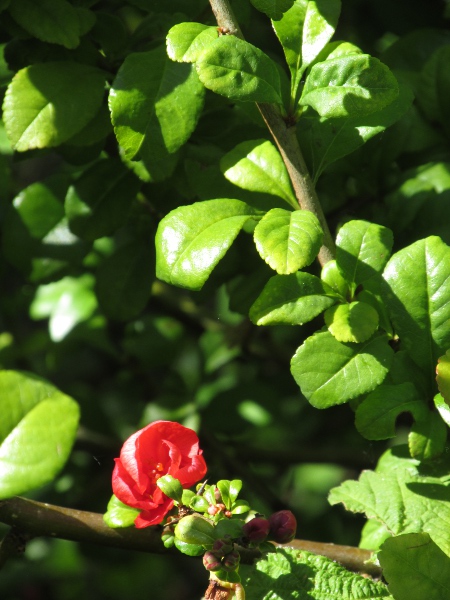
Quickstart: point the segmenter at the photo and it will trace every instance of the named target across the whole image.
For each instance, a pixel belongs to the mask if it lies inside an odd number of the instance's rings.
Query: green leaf
[[[113,494],[107,506],[107,510],[103,517],[104,520],[109,527],[114,528],[129,527],[134,526],[134,521],[141,511],[137,509],[128,506],[123,503]]]
[[[438,362],[436,370],[437,375],[436,379],[439,391],[442,397],[445,401],[450,403],[450,350],[447,350],[446,354],[438,358]]]
[[[196,62],[201,52],[215,40],[219,35],[216,27],[207,26],[200,23],[188,22],[178,24],[170,29],[166,39],[168,56],[174,61],[191,63]]]
[[[442,125],[448,137],[450,134],[450,111],[448,107],[447,99],[450,92],[450,79],[447,67],[450,57],[450,47],[448,44],[438,48],[427,62],[423,68],[419,79],[417,99],[426,116],[431,122],[436,121]]]
[[[290,275],[276,275],[270,279],[257,299],[251,307],[249,315],[252,322],[258,325],[270,325],[281,324],[300,325],[311,320],[327,308],[333,305],[337,299],[329,288],[318,278],[308,273],[300,272]]]
[[[0,376],[0,408],[2,416],[0,423],[0,499],[22,494],[52,481],[66,463],[75,439],[79,418],[79,408],[76,402],[39,377],[25,373],[13,371],[1,371]]]
[[[387,538],[391,537],[391,535],[387,530],[385,526],[374,519],[368,519],[362,529],[359,547],[367,550],[377,551],[381,545]]]
[[[341,8],[341,4],[340,0],[317,0],[308,2],[303,29],[302,42],[302,70],[313,62],[334,34],[339,18]]]
[[[141,184],[134,174],[117,159],[106,158],[98,161],[88,168],[68,190],[65,201],[65,211],[68,218],[71,231],[80,237],[90,241],[113,234],[126,220]]]
[[[368,55],[351,54],[338,58],[315,64],[312,68],[306,80],[300,100],[300,105],[312,106],[321,116],[326,118],[349,116],[356,118],[365,116],[380,110],[395,100],[399,92],[397,80],[388,68],[378,60]]]
[[[450,558],[431,540],[429,535],[425,533],[411,533],[389,539],[385,541],[378,556],[380,564],[383,569],[383,574],[387,581],[389,590],[397,600],[444,600],[450,597]]]
[[[34,319],[39,319],[50,317],[49,326],[50,335],[53,341],[58,342],[65,338],[76,325],[90,318],[97,307],[97,301],[93,291],[94,277],[87,273],[78,278],[65,277],[54,283],[39,286],[34,299],[30,307],[30,316]]]
[[[180,207],[169,213],[159,224],[155,242],[157,254],[156,265],[156,276],[166,282],[193,290],[200,290],[216,265],[221,260],[248,219],[257,214],[253,208],[241,201],[230,199],[217,199]]]
[[[324,316],[326,324],[329,330],[336,339],[341,342],[364,342],[371,337],[378,327],[379,318],[378,313],[372,306],[363,302],[356,301],[356,302],[341,304],[333,306],[326,311]]]
[[[195,511],[198,512],[206,512],[208,509],[210,505],[209,501],[204,497],[202,496],[194,495],[187,505]],[[182,503],[185,504],[184,499],[183,499]]]
[[[279,72],[277,66],[264,52],[252,45],[234,36],[221,36],[201,53],[196,64],[197,72],[202,83],[209,89],[234,101],[243,101],[264,102],[282,104]]]
[[[344,300],[350,296],[350,289],[349,284],[343,276],[337,265],[336,260],[331,260],[324,265],[321,272],[321,280],[327,285]]]
[[[384,598],[392,600],[386,587],[382,583],[378,583],[349,571],[337,563],[327,558],[304,551],[296,550],[292,548],[277,548],[275,552],[268,552],[264,558],[257,561],[253,566],[241,565],[240,570],[242,578],[246,591],[246,600],[281,600],[310,598],[316,600],[378,600]]]
[[[78,10],[65,0],[14,0],[10,6],[10,12],[16,22],[28,32],[42,41],[62,45],[69,49],[75,49],[79,44],[81,31]]]
[[[448,483],[448,463],[436,464],[432,475],[420,475],[420,461],[406,457],[407,451],[406,447],[397,446],[387,451],[380,460],[376,472],[364,470],[358,481],[347,481],[330,491],[329,502],[333,505],[342,502],[348,511],[365,513],[368,518],[373,518],[384,524],[391,534],[396,535],[405,533],[426,532],[446,554],[450,554],[450,539],[448,532],[450,525],[450,489]]]
[[[226,518],[219,520],[215,527],[215,534],[217,539],[224,538],[225,536],[229,536],[232,538],[238,538],[242,537],[242,530],[244,523],[244,521],[240,519],[231,519]]]
[[[195,557],[196,556],[200,556],[206,551],[202,545],[192,544],[187,543],[175,537],[174,542],[175,547],[181,552],[186,555]]]
[[[338,267],[348,282],[357,285],[366,281],[382,271],[388,260],[393,244],[393,235],[391,230],[379,225],[365,221],[355,220],[347,223],[340,228],[336,240],[336,260]]]
[[[236,500],[242,487],[242,480],[235,480],[231,481],[227,480],[221,480],[217,482],[217,486],[221,494],[222,500],[228,510],[230,510],[234,501]]]
[[[441,417],[444,422],[450,427],[450,406],[439,393],[434,398],[435,405],[438,410]]]
[[[258,10],[266,14],[270,19],[278,20],[282,18],[283,14],[293,6],[294,0],[250,0],[253,6]]]
[[[311,211],[301,210],[291,212],[283,209],[275,208],[264,215],[257,225],[254,231],[254,240],[259,254],[272,269],[276,270],[278,274],[291,274],[312,263],[319,251],[322,244],[323,232],[317,217]]]
[[[154,178],[158,179],[159,164],[177,151],[188,139],[195,128],[203,106],[204,90],[192,65],[171,61],[166,54],[165,48],[161,46],[151,51],[129,54],[122,64],[112,85],[109,97],[109,105],[113,124],[117,139],[124,152],[127,159],[141,159]]]
[[[294,194],[286,167],[277,149],[270,141],[262,140],[253,140],[238,144],[235,148],[223,156],[220,163],[221,169],[225,177],[235,185],[250,191],[270,194],[281,198],[294,208],[298,209],[298,203]]]
[[[302,392],[311,404],[317,408],[327,408],[334,405],[341,404],[364,393],[370,392],[382,383],[389,369],[393,353],[385,336],[376,336],[364,343],[359,344],[338,342],[329,332],[320,332],[310,337],[298,349],[291,361],[291,372]]]
[[[80,131],[96,114],[101,106],[105,87],[105,76],[100,70],[90,66],[68,61],[50,62],[28,66],[17,73],[8,87],[3,104],[3,116],[8,137],[16,150],[23,151],[31,149],[58,146]]]
[[[183,488],[179,480],[168,474],[166,474],[158,479],[156,483],[158,487],[165,495],[174,500],[180,503],[182,500]]]
[[[410,355],[419,367],[429,374],[429,383],[433,383],[435,369],[438,359],[450,346],[450,329],[448,325],[450,317],[450,279],[447,275],[450,271],[450,249],[439,237],[433,236],[414,243],[393,255],[387,265],[383,275],[385,282],[384,299],[403,347]]]
[[[408,437],[408,442],[410,453],[412,457],[422,461],[431,460],[439,456],[444,452],[447,439],[447,428],[439,413],[427,411],[416,420]]]
[[[410,412],[416,420],[424,418],[428,412],[426,403],[418,393],[416,387],[411,383],[403,383],[396,385],[383,384],[369,394],[356,409],[355,424],[358,431],[367,439],[378,440],[395,437],[395,426],[397,417],[404,412]]]

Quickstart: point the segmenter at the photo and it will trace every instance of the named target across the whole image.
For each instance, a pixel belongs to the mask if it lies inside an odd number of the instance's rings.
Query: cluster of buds
[[[210,571],[216,571],[223,570],[227,572],[235,571],[238,568],[240,560],[240,554],[235,548],[230,536],[226,536],[222,539],[219,539],[214,542],[212,549],[206,552],[203,557],[203,563],[206,569]]]
[[[255,545],[260,544],[268,539],[277,543],[284,544],[293,540],[296,534],[297,524],[295,517],[291,511],[287,510],[282,510],[271,515],[268,519],[260,517],[256,517],[246,522],[243,528],[243,538],[245,543]]]

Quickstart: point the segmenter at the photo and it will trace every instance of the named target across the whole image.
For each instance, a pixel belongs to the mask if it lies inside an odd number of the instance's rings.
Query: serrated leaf
[[[79,407],[75,401],[41,378],[27,373],[12,371],[1,371],[0,376],[0,406],[2,417],[0,424],[0,499],[25,493],[52,481],[66,462],[74,442],[79,418]]]
[[[317,408],[324,408],[343,403],[364,393],[368,393],[381,384],[389,369],[393,353],[385,336],[376,336],[364,343],[359,344],[338,342],[329,332],[320,332],[310,337],[298,349],[291,361],[291,372],[302,392],[311,404]]]
[[[253,140],[241,143],[222,157],[220,164],[221,169],[225,177],[235,185],[250,191],[270,194],[281,198],[294,208],[298,209],[298,203],[294,194],[286,167],[277,149],[269,140]]]
[[[380,110],[395,100],[399,92],[397,80],[388,68],[378,60],[368,55],[352,54],[318,63],[313,66],[306,80],[300,100],[301,106],[311,106],[322,117],[332,118],[350,116],[354,118],[365,116]]]
[[[431,460],[439,456],[444,452],[447,439],[447,428],[439,413],[427,411],[418,418],[417,418],[408,437],[408,444],[411,456],[422,461]]]
[[[425,533],[411,533],[387,539],[382,546],[378,558],[383,569],[383,574],[387,581],[389,590],[397,600],[444,600],[450,597],[450,558],[431,540],[429,535]]]
[[[214,92],[236,101],[243,101],[264,102],[282,104],[279,72],[276,65],[264,52],[252,45],[234,36],[221,36],[201,53],[196,63],[197,72],[203,85]]]
[[[341,342],[364,342],[371,337],[378,327],[379,318],[378,313],[372,306],[363,302],[355,301],[355,302],[336,305],[330,308],[326,311],[324,316],[326,324],[329,330],[336,339]]]
[[[436,369],[436,379],[439,391],[441,395],[445,401],[450,403],[450,350],[447,350],[446,354],[438,358],[438,363]]]
[[[393,235],[391,230],[380,225],[360,220],[355,220],[347,223],[340,228],[336,239],[336,264],[348,282],[357,285],[363,283],[382,271],[388,261],[393,243]]]
[[[132,204],[141,185],[137,177],[118,160],[109,158],[99,160],[81,174],[79,178],[69,187],[65,201],[65,210],[72,232],[82,238],[90,241],[113,234],[117,229],[123,225],[131,209]]]
[[[391,438],[396,434],[395,427],[397,417],[404,412],[410,412],[416,420],[424,418],[428,412],[426,403],[417,391],[416,387],[411,383],[402,383],[397,385],[382,384],[367,396],[356,409],[355,424],[358,431],[367,439],[376,440]]]
[[[259,560],[252,566],[242,565],[240,570],[246,593],[246,600],[278,600],[312,598],[316,600],[378,600],[383,598],[392,600],[386,587],[382,583],[378,583],[349,571],[337,563],[327,558],[304,551],[297,550],[290,548],[277,548],[275,552],[268,552],[264,558]]]
[[[252,322],[258,325],[270,325],[281,324],[300,325],[311,320],[327,308],[334,304],[337,299],[329,288],[318,278],[308,273],[300,272],[290,275],[276,275],[270,279],[259,296],[250,309],[249,315]]]
[[[141,159],[154,179],[158,179],[158,166],[162,160],[174,154],[188,139],[195,128],[203,106],[204,89],[192,65],[170,61],[166,53],[165,47],[161,46],[151,51],[129,54],[122,64],[112,85],[109,97],[109,105],[113,124],[117,139],[124,152],[127,159]]]
[[[283,209],[273,208],[259,222],[254,231],[254,239],[257,250],[266,263],[279,274],[291,274],[312,263],[319,251],[322,244],[323,232],[317,217],[311,211],[301,210],[291,212]]]
[[[230,199],[217,199],[180,207],[172,211],[160,222],[156,235],[156,276],[166,282],[193,290],[200,290],[216,265],[225,254],[248,219],[258,214],[257,211],[242,201]]]
[[[81,32],[80,19],[77,10],[70,3],[65,0],[14,0],[10,6],[10,12],[15,21],[29,33],[42,41],[62,45],[69,49],[74,49],[79,45]]]
[[[420,475],[420,461],[405,457],[407,450],[398,446],[384,453],[377,467],[377,472],[364,471],[358,481],[347,481],[330,491],[329,501],[332,505],[342,502],[348,511],[365,513],[368,518],[373,518],[384,524],[391,534],[396,535],[405,533],[426,532],[447,555],[450,551],[450,539],[448,532],[450,525],[450,489],[448,485],[448,463],[436,464],[433,475]]]
[[[166,40],[168,55],[173,61],[195,63],[201,52],[215,40],[219,35],[216,27],[207,26],[200,23],[190,22],[185,23],[180,23],[171,28],[168,33]]]
[[[258,10],[266,14],[270,19],[278,20],[282,18],[283,14],[293,6],[294,0],[250,0],[253,6]]]
[[[109,527],[114,528],[130,527],[134,525],[134,521],[141,511],[126,505],[123,503],[113,494],[108,503],[106,512],[103,516],[103,519]]]
[[[384,298],[396,331],[404,347],[419,367],[429,374],[431,384],[438,358],[450,347],[450,329],[448,325],[450,318],[450,249],[439,237],[433,236],[414,243],[393,255],[386,267],[383,276],[385,281]]]
[[[359,545],[360,548],[375,551],[377,551],[381,545],[387,538],[391,537],[391,535],[387,530],[385,526],[374,519],[368,519],[364,525],[361,533],[361,537]]]
[[[104,94],[105,76],[100,70],[90,66],[68,61],[50,62],[28,66],[17,73],[8,87],[3,104],[3,116],[8,137],[15,149],[21,151],[37,148],[58,146],[80,131],[96,114],[100,108]]]

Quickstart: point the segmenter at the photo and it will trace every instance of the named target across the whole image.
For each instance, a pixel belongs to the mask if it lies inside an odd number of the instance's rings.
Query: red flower
[[[203,478],[207,470],[199,445],[199,441],[195,432],[177,423],[169,421],[156,421],[127,438],[121,450],[120,458],[115,459],[115,466],[112,477],[112,486],[115,496],[126,505],[142,510],[135,520],[135,527],[142,528],[160,523],[173,506],[173,500],[167,497],[155,483],[161,476],[169,474],[178,479],[184,488],[189,488]]]

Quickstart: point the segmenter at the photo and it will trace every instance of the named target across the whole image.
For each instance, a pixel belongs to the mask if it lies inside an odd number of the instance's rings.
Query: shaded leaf
[[[260,11],[266,14],[270,19],[278,20],[282,18],[283,14],[293,6],[294,0],[250,0],[254,7]]]
[[[324,316],[326,324],[329,330],[336,339],[341,342],[364,342],[371,337],[378,327],[378,323],[379,319],[377,311],[367,303],[358,301],[354,302],[336,305],[330,308],[326,311]]]
[[[436,378],[439,391],[443,399],[448,403],[450,403],[450,348],[443,356],[439,357],[437,366],[436,371],[437,376]]]
[[[439,456],[444,452],[447,439],[447,428],[439,413],[427,411],[418,418],[417,418],[408,437],[408,444],[410,451],[412,457],[422,461],[431,460]]]

